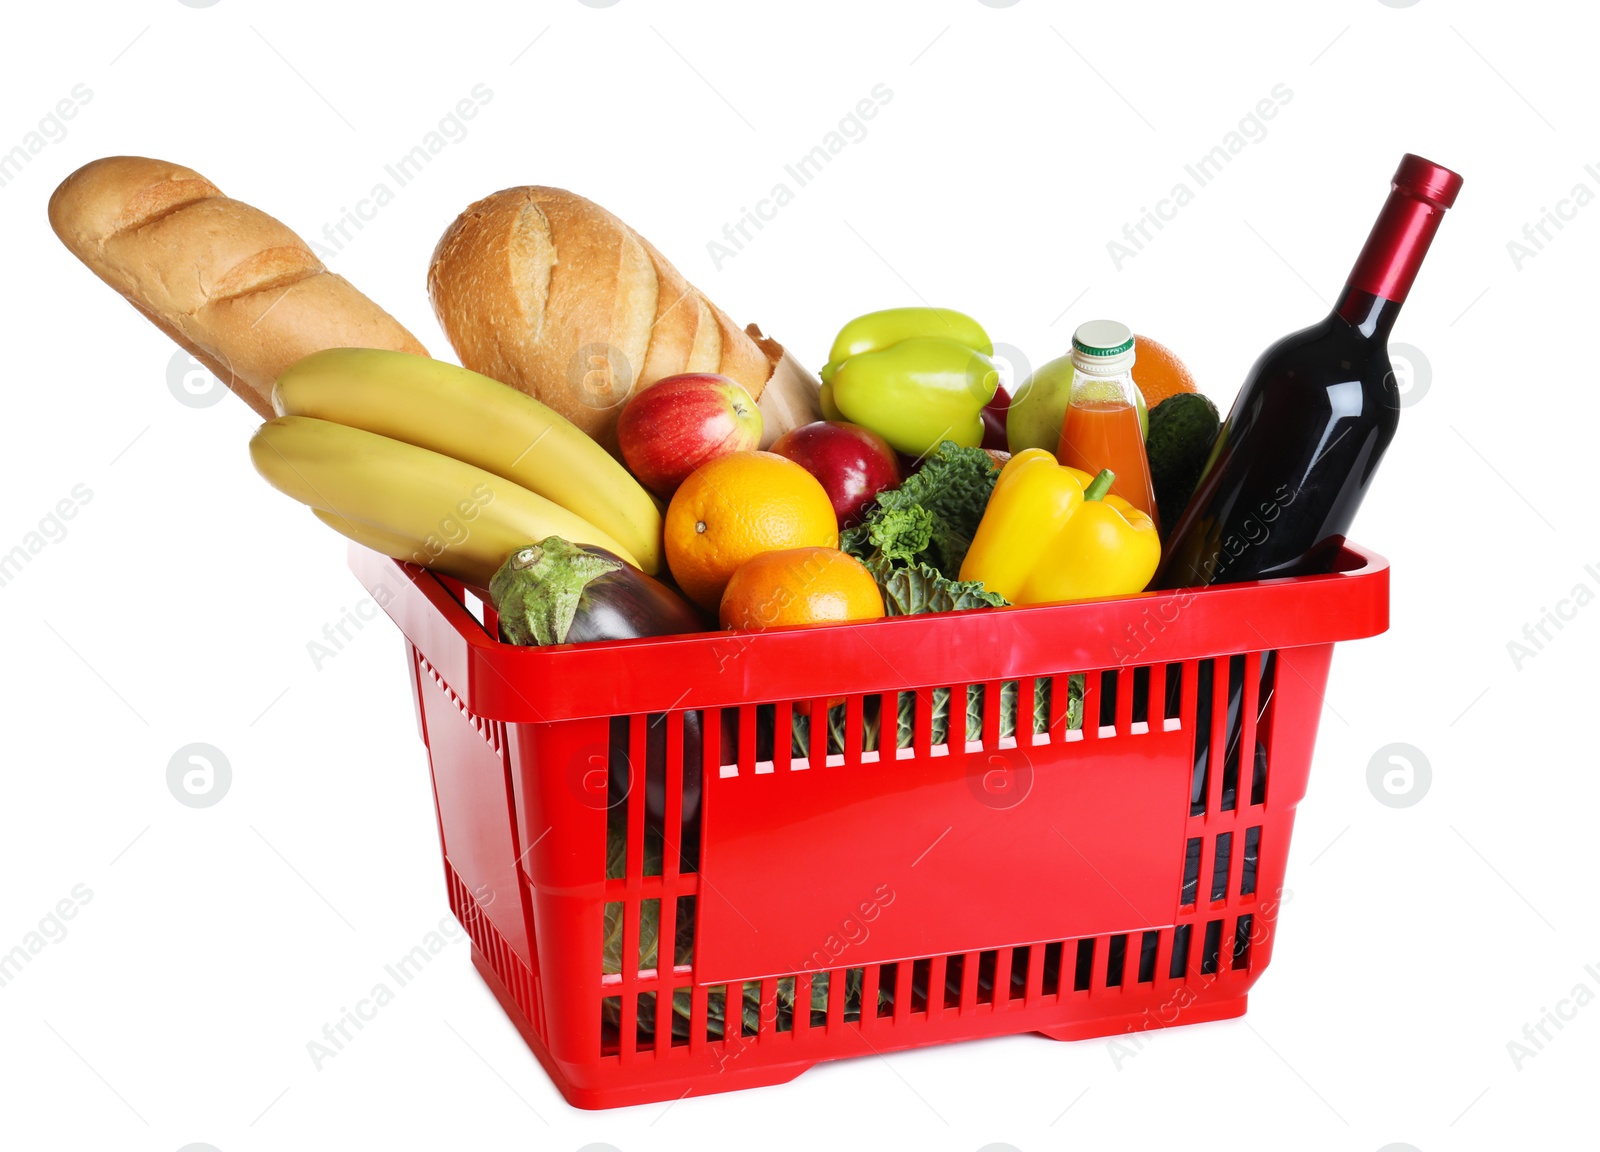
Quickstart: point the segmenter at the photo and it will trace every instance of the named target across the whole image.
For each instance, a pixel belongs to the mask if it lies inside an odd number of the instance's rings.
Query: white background
[[[78,884],[93,897],[0,994],[0,1144],[32,1148],[581,1148],[1056,1147],[1507,1148],[1579,1123],[1600,1053],[1600,1006],[1588,1005],[1518,1070],[1506,1045],[1581,983],[1600,993],[1593,817],[1600,798],[1592,739],[1600,608],[1585,608],[1519,670],[1506,644],[1581,583],[1600,591],[1593,476],[1596,419],[1593,275],[1600,210],[1585,208],[1518,270],[1506,245],[1580,182],[1600,191],[1590,28],[1576,5],[1415,2],[1191,4],[735,3],[348,5],[297,0],[140,1],[11,8],[0,80],[0,151],[11,147],[80,82],[93,98],[0,194],[7,346],[0,551],[9,550],[80,483],[93,499],[0,593],[7,749],[0,815],[0,953],[19,943]],[[47,228],[44,204],[57,181],[90,158],[129,152],[184,162],[313,238],[480,82],[494,94],[460,138],[329,261],[444,355],[423,287],[426,259],[441,229],[471,200],[512,183],[565,185],[614,209],[741,322],[757,320],[815,367],[838,325],[861,311],[922,300],[967,310],[1036,364],[1061,353],[1076,322],[1111,315],[1176,349],[1223,408],[1261,347],[1324,313],[1408,149],[1456,168],[1467,178],[1393,335],[1429,366],[1354,535],[1393,560],[1393,629],[1337,653],[1309,795],[1300,811],[1277,952],[1245,1019],[1155,1034],[1120,1064],[1105,1041],[1060,1044],[1028,1036],[820,1066],[785,1087],[591,1115],[565,1107],[456,944],[320,1072],[305,1046],[447,914],[430,790],[396,629],[381,619],[318,670],[306,644],[364,595],[345,567],[343,543],[254,476],[244,448],[256,420],[237,400],[187,407],[167,387],[172,345],[68,255]],[[706,246],[880,82],[894,95],[859,138],[720,271]],[[1119,271],[1105,247],[1281,82],[1293,98],[1222,174]],[[213,808],[180,806],[165,784],[169,757],[193,741],[225,752],[233,784]],[[1397,741],[1421,751],[1432,785],[1410,808],[1381,804],[1366,783],[1373,754]]]

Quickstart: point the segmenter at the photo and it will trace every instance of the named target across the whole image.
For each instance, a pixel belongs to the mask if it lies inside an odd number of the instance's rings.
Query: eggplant
[[[514,551],[492,578],[489,591],[499,616],[502,639],[517,645],[545,645],[640,638],[704,631],[713,627],[695,606],[664,584],[606,550],[552,536]]]
[[[502,639],[513,644],[538,646],[640,638],[707,631],[714,627],[699,609],[671,588],[608,551],[553,536],[516,550],[493,576],[489,590],[499,618]],[[666,715],[658,713],[647,716],[646,763],[639,772],[629,762],[628,716],[613,717],[610,725],[608,806],[621,807],[631,784],[643,777],[648,823],[660,830],[665,814]],[[687,857],[697,848],[701,785],[702,735],[699,711],[684,712],[682,847]],[[735,711],[723,711],[723,752],[735,747]]]

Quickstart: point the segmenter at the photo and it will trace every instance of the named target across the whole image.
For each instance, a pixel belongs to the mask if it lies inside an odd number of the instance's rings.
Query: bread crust
[[[48,205],[51,225],[68,249],[163,331],[203,363],[264,418],[271,418],[270,390],[279,373],[301,357],[328,347],[377,347],[427,355],[424,346],[398,322],[340,276],[330,272],[297,234],[267,213],[224,195],[214,184],[190,168],[157,159],[125,156],[96,160],[74,172],[55,190]]]
[[[615,425],[621,407],[634,392],[668,376],[690,371],[720,372],[739,382],[758,400],[776,362],[742,329],[705,299],[654,247],[601,206],[560,188],[526,186],[504,189],[469,206],[443,233],[430,262],[428,285],[434,311],[464,366],[518,388],[560,412],[616,455]]]

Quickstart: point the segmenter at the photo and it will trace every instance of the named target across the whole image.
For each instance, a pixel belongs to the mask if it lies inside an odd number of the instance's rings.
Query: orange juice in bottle
[[[1058,461],[1093,475],[1106,468],[1116,475],[1110,491],[1156,520],[1156,505],[1138,416],[1131,370],[1135,359],[1134,341],[1129,327],[1114,321],[1100,320],[1081,324],[1072,339],[1073,382],[1057,450]]]

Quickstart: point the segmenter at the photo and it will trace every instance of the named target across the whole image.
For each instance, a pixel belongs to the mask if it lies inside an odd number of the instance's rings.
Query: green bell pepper
[[[847,420],[879,433],[898,451],[920,457],[947,439],[965,447],[977,447],[983,439],[982,409],[994,396],[1000,376],[991,358],[993,343],[974,319],[948,309],[906,307],[870,313],[853,320],[840,331],[822,374],[822,408],[825,418]]]

